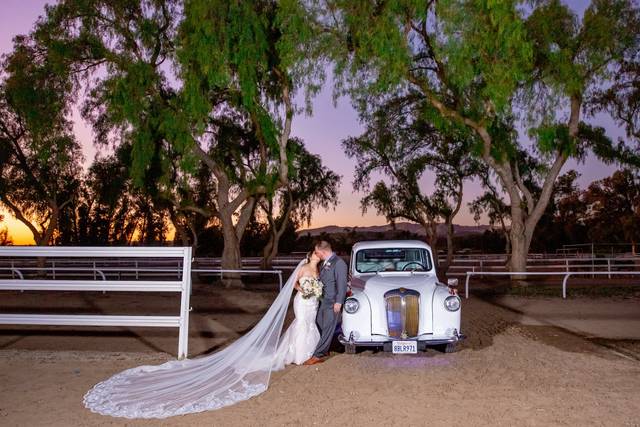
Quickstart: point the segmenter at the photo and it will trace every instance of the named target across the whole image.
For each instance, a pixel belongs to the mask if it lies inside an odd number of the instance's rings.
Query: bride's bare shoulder
[[[307,264],[306,264],[302,266],[299,271],[298,277],[302,277],[304,274],[309,273],[310,273],[311,270],[309,265]]]

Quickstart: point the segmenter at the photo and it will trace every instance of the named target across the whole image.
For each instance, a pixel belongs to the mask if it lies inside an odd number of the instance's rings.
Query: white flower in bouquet
[[[302,277],[299,282],[301,290],[301,294],[304,299],[308,299],[314,297],[319,299],[323,293],[323,287],[322,283],[319,279],[310,277]]]

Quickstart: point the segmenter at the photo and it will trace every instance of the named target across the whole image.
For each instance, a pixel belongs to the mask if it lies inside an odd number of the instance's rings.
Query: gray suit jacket
[[[335,254],[323,263],[320,269],[320,279],[324,285],[324,293],[320,305],[326,307],[327,305],[332,306],[336,303],[343,304],[346,297],[347,287],[348,267],[344,260]]]

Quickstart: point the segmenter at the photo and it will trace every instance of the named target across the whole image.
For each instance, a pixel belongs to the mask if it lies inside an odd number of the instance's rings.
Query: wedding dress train
[[[289,360],[297,362],[306,354],[310,345],[299,332],[309,327],[312,310],[310,301],[297,297],[295,304],[305,320],[292,325],[285,340],[287,346],[278,347],[284,321],[301,261],[265,315],[252,330],[222,350],[207,356],[191,359],[171,361],[158,366],[142,366],[126,370],[94,386],[84,397],[84,405],[93,412],[117,417],[134,418],[161,418],[216,409],[250,398],[263,392],[267,389],[272,369]],[[280,348],[285,358],[278,360]]]
[[[295,296],[293,305],[295,318],[290,326],[282,337],[277,351],[273,368],[275,370],[283,369],[285,365],[293,363],[299,365],[303,363],[312,356],[317,346],[320,339],[320,334],[316,322],[316,318],[319,301],[316,297],[306,299],[302,297],[301,293],[297,292]]]

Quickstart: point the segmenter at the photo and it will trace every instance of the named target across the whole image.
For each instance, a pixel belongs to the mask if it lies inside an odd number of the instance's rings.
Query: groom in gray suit
[[[320,331],[321,337],[313,356],[309,360],[305,362],[305,366],[323,362],[328,355],[330,346],[339,320],[341,315],[342,307],[346,297],[347,285],[348,268],[345,262],[333,252],[330,244],[326,241],[321,241],[315,245],[315,253],[323,262],[320,268],[319,277],[324,286],[324,290],[322,298],[320,302],[317,314],[316,321]]]

